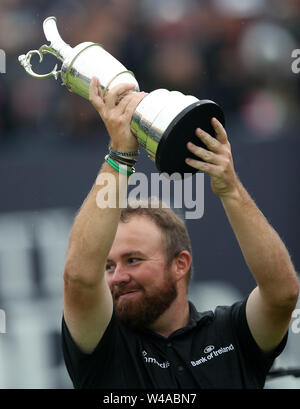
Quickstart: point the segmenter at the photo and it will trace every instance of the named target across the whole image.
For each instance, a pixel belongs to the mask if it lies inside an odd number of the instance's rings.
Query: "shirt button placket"
[[[182,373],[184,371],[184,367],[182,365],[178,365],[177,367],[177,371],[178,373]],[[166,344],[169,350],[170,350],[173,346],[172,342],[169,342]]]

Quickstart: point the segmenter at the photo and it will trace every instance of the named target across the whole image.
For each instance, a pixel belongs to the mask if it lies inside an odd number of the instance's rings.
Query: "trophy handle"
[[[39,50],[33,50],[29,51],[25,56],[25,54],[21,55],[18,59],[20,63],[24,68],[28,74],[35,78],[48,78],[52,76],[57,80],[58,76],[61,72],[61,70],[57,70],[57,63],[51,72],[47,74],[43,74],[41,75],[36,73],[32,70],[31,59],[34,54],[38,54],[40,59],[40,64],[43,60],[43,55],[46,54],[51,54],[55,56],[60,59],[56,52],[50,47],[46,45],[42,45]]]

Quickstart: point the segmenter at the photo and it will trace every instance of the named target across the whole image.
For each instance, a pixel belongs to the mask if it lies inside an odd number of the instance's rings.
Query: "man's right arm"
[[[100,172],[99,176],[104,172],[113,176],[116,183],[104,187],[106,191],[112,189],[110,193],[116,197],[116,207],[100,208],[97,203],[97,196],[104,185],[95,183],[76,217],[71,231],[64,272],[64,318],[73,339],[82,351],[88,353],[92,352],[97,345],[105,331],[112,315],[113,306],[111,294],[105,278],[105,268],[106,260],[114,239],[120,218],[121,209],[119,207],[119,192],[126,193],[128,179],[126,175],[120,174],[105,162]],[[98,83],[94,80],[90,87],[90,100],[102,118],[110,134],[112,147],[119,150],[133,151],[137,149],[137,142],[130,130],[130,120],[137,105],[146,94],[140,93],[129,93],[118,103],[118,97],[133,87],[124,85],[115,86],[110,92],[105,102],[99,91]]]

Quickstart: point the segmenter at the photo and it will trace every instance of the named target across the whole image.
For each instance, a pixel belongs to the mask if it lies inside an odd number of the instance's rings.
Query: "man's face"
[[[107,281],[113,297],[114,308],[117,315],[123,323],[134,328],[146,327],[152,324],[171,304],[177,296],[177,287],[172,272],[172,266],[167,266],[166,259],[165,248],[163,244],[163,236],[159,228],[148,217],[135,216],[125,223],[120,222],[117,231],[113,245],[107,259],[106,274]]]

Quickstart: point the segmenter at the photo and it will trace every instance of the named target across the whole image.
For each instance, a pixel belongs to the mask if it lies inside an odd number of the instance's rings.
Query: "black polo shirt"
[[[247,323],[245,310],[246,300],[236,303],[231,306],[219,306],[215,310],[202,313],[197,312],[194,306],[190,303],[190,320],[187,326],[172,333],[167,339],[149,330],[134,331],[121,324],[113,312],[112,318],[100,342],[91,354],[85,354],[75,345],[63,318],[62,323],[62,334],[63,350],[66,366],[75,388],[128,389],[174,389],[195,388],[199,389],[228,388],[263,388],[266,376],[276,356],[280,354],[285,346],[287,339],[287,334],[281,343],[271,355],[264,354],[257,345],[251,334]]]

